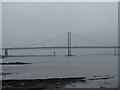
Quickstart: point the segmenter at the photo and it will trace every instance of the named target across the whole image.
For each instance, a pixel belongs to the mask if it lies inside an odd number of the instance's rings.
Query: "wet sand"
[[[36,90],[40,89],[38,90],[47,89],[49,90],[54,89],[52,90],[56,89],[60,88],[58,89],[66,88],[66,85],[71,85],[70,89],[71,88],[75,88],[75,84],[74,86],[73,83],[79,83],[77,82],[84,84],[86,83],[84,82],[92,81],[92,82],[97,80],[101,81],[99,80],[107,80],[112,79],[115,77],[111,77],[107,76],[107,77],[94,76],[93,78],[89,79],[86,77],[77,77],[61,78],[57,78],[41,79],[25,79],[27,80],[23,79],[15,80],[16,79],[12,80],[14,79],[10,80],[2,80],[2,86],[3,86],[2,90],[7,90],[9,89],[13,90],[11,89],[22,90],[31,90],[38,89]],[[105,88],[107,87],[99,86],[99,88]]]
[[[37,79],[23,80],[2,80],[2,82],[3,90],[5,90],[9,88],[11,89],[14,88],[19,88],[17,89],[22,88],[20,89],[29,88],[33,88],[48,89],[61,88],[65,88],[63,87],[67,84],[71,84],[70,83],[79,81],[84,82],[86,77],[72,77],[68,78],[57,78],[43,79]]]

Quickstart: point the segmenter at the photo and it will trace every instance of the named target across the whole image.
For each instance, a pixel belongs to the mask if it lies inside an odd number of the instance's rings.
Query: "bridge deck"
[[[55,46],[53,47],[21,47],[7,48],[2,48],[2,50],[8,49],[11,50],[24,49],[67,49],[69,47],[67,46]],[[120,48],[119,46],[72,46],[69,48],[75,48],[73,49],[78,48]]]

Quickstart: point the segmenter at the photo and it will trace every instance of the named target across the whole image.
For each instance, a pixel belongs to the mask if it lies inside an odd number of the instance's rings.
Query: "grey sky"
[[[0,1],[0,48],[2,48],[2,3]],[[0,55],[2,53],[1,49],[0,51]]]
[[[68,3],[70,2],[64,3],[66,2],[60,3],[41,3],[43,2],[35,3],[27,3],[23,2],[25,3],[3,3],[3,23],[2,21],[3,27],[3,47],[18,47],[40,42],[54,37],[61,34],[65,33],[69,31],[74,32],[85,37],[102,42],[110,44],[117,45],[118,41],[118,10],[117,3],[108,3],[102,2],[104,3],[96,2],[97,3],[92,2],[82,3],[83,2],[75,3]]]

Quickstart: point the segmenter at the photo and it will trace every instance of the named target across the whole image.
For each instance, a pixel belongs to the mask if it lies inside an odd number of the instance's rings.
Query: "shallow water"
[[[2,79],[35,79],[46,78],[63,77],[76,77],[85,76],[89,77],[97,75],[99,76],[102,75],[118,75],[118,56],[111,54],[99,54],[93,55],[95,54],[88,54],[90,55],[85,55],[69,56],[71,57],[60,55],[62,56],[55,56],[37,57],[13,57],[5,58],[1,61],[6,62],[11,62],[15,61],[16,62],[18,61],[32,63],[34,64],[16,65],[3,65],[2,70],[4,72],[8,73],[12,73],[14,74],[3,75]]]

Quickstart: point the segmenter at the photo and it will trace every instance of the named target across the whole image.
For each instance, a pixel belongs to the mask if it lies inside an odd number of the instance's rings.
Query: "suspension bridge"
[[[30,49],[28,50],[33,49],[66,49],[67,51],[67,56],[73,56],[71,52],[71,49],[76,49],[81,48],[85,49],[90,48],[90,49],[97,48],[116,48],[114,49],[120,48],[119,46],[108,45],[104,45],[103,47],[103,45],[91,46],[72,46],[71,37],[71,32],[68,32],[67,35],[67,43],[66,41],[67,45],[65,46],[43,46],[45,47],[41,46],[32,46],[20,47],[16,47],[6,48],[2,48],[2,51],[4,51],[4,53],[3,57],[10,57],[13,55],[9,55],[9,50],[25,50]],[[21,56],[23,55],[19,55],[17,56]],[[95,40],[94,42],[96,42]]]

